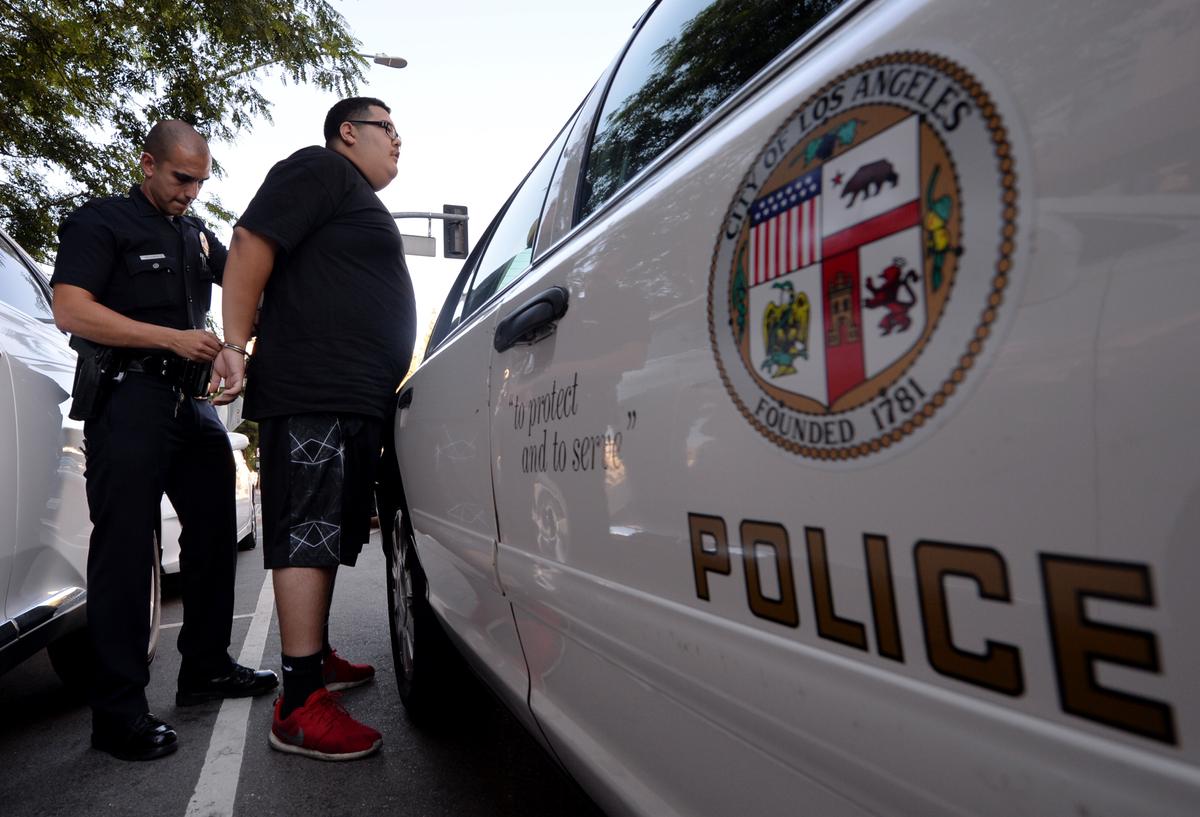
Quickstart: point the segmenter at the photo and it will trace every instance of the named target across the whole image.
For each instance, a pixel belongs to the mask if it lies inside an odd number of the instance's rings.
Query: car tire
[[[427,580],[416,553],[412,527],[401,509],[381,517],[386,558],[389,623],[394,668],[399,695],[409,717],[418,725],[432,727],[455,722],[465,708],[453,705],[469,698],[470,672],[438,621],[427,598]]]
[[[77,629],[48,645],[47,652],[52,667],[63,683],[72,693],[81,697],[85,694],[92,672],[92,649],[87,626]],[[149,665],[155,658],[161,630],[162,598],[162,574],[157,558],[150,572],[151,598],[149,613],[150,621],[150,631],[147,645],[146,660]],[[154,544],[157,553],[157,536]]]
[[[82,627],[50,643],[46,649],[52,667],[64,685],[73,696],[80,697],[84,695],[89,677],[91,662],[91,647],[87,627]]]

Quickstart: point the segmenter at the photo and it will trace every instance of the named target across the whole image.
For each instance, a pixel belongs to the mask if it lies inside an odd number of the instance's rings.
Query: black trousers
[[[95,664],[89,699],[95,716],[124,720],[148,711],[145,689],[150,677],[146,657],[150,626],[151,576],[159,561],[152,539],[164,491],[175,507],[181,524],[180,557],[184,621],[177,643],[184,660],[181,673],[219,674],[229,667],[228,647],[231,635],[236,557],[235,471],[228,438],[212,404],[187,398],[179,405],[174,388],[145,374],[131,373],[113,387],[99,416],[85,423],[86,487],[93,528],[87,566],[87,616]]]

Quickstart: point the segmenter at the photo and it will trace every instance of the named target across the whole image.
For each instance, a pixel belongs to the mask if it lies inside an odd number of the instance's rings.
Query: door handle
[[[563,287],[555,286],[544,291],[525,302],[497,325],[494,340],[494,351],[501,352],[515,345],[533,343],[553,334],[556,322],[567,312],[569,292]]]

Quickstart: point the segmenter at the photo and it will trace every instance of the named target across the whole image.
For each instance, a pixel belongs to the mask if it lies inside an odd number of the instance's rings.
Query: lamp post
[[[407,59],[396,56],[390,56],[383,53],[371,54],[356,52],[356,56],[372,60],[375,63],[387,67],[399,69],[406,67],[407,63]]]

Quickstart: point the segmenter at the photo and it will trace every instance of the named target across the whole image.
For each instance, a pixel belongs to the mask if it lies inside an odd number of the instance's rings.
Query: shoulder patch
[[[105,197],[91,198],[80,205],[79,209],[100,207],[128,202],[129,198],[126,196],[109,196]]]

